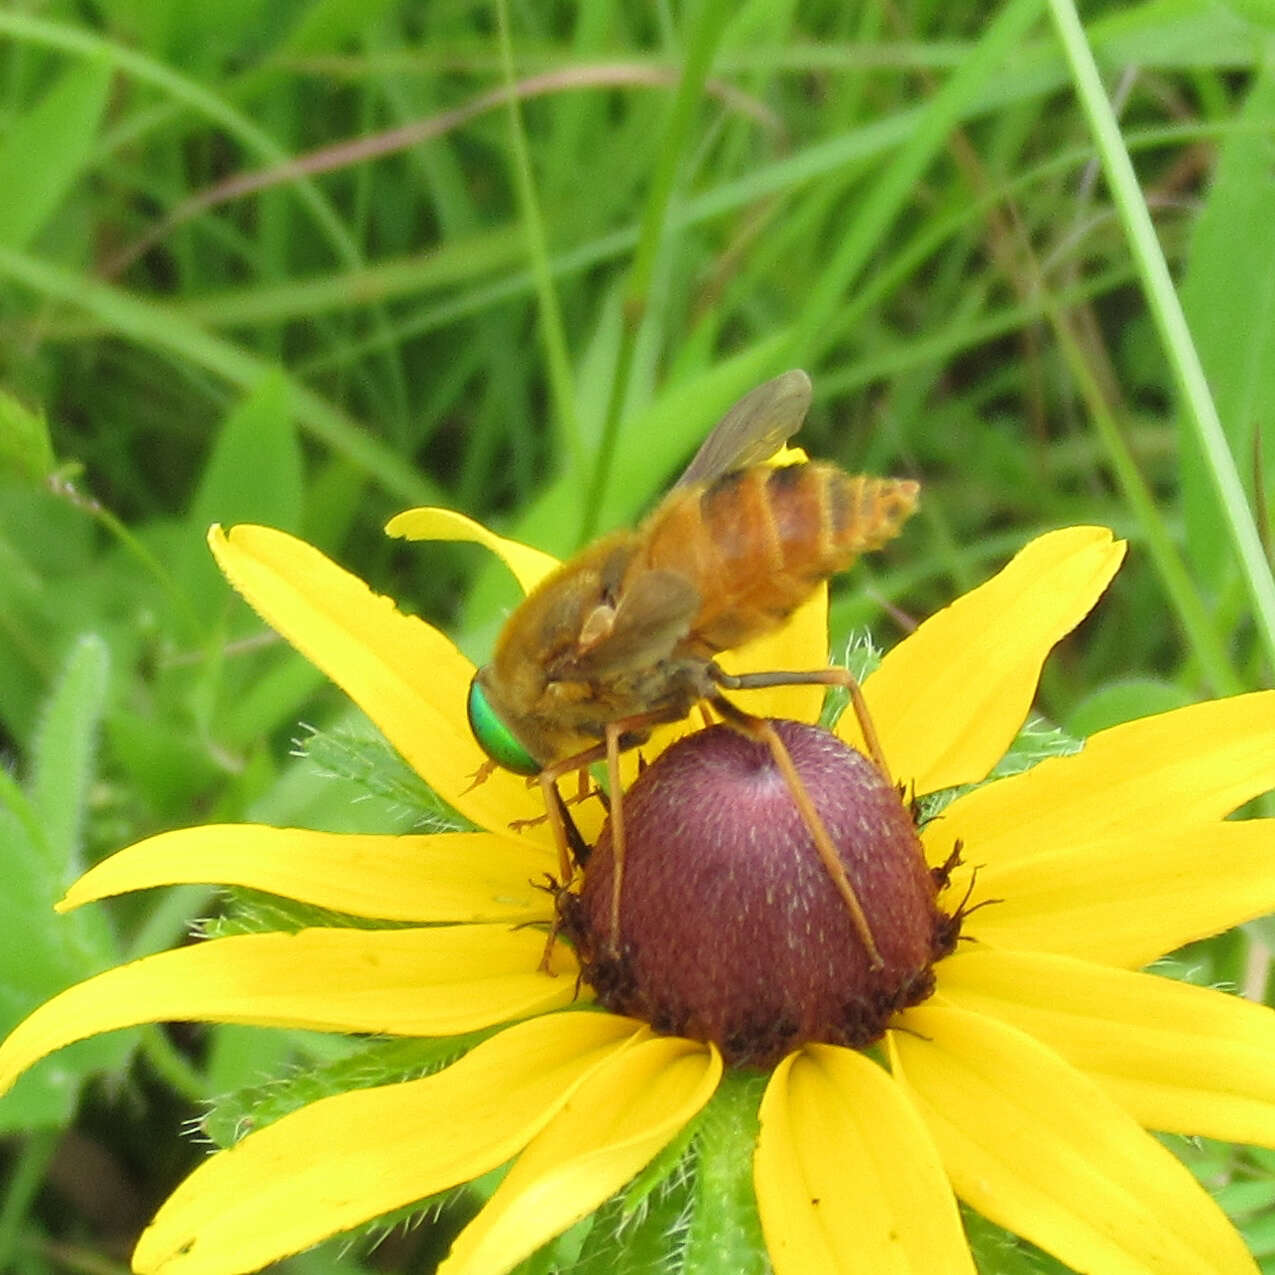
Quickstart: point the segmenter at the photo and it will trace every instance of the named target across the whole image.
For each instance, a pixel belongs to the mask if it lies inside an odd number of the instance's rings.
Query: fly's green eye
[[[530,755],[491,707],[475,675],[470,685],[467,701],[467,712],[470,728],[475,738],[488,757],[502,767],[515,773],[530,776],[538,775],[542,768]]]

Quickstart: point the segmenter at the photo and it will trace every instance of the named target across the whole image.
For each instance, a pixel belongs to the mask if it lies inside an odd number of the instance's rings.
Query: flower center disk
[[[614,859],[608,822],[589,860],[580,896],[563,898],[564,929],[577,948],[586,979],[607,1008],[646,1020],[658,1031],[716,1042],[729,1062],[767,1066],[803,1043],[815,1041],[862,1047],[881,1036],[892,1013],[925,999],[933,990],[932,962],[951,951],[956,926],[937,906],[938,884],[926,864],[911,812],[873,763],[824,730],[794,722],[776,721],[776,727],[830,835],[865,913],[883,963],[874,967],[768,747],[721,725],[689,736],[666,750],[624,794],[625,853],[618,944],[612,949],[610,920]]]

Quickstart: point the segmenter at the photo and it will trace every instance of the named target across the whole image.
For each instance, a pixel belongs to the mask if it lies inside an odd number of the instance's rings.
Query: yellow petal
[[[989,1219],[1029,1239],[1076,1270],[1147,1275],[1256,1275],[1256,1265],[1227,1219],[1180,1162],[1095,1083],[1028,1036],[991,1018],[958,1010],[927,1006],[905,1012],[889,1036],[892,1065],[933,1134],[957,1194]]]
[[[637,1043],[617,1054],[583,1081],[565,1106],[525,1150],[482,1212],[458,1237],[448,1258],[439,1266],[439,1275],[501,1275],[606,1201],[652,1159],[710,1099],[721,1077],[721,1058],[715,1048],[684,1039],[663,1037]]]
[[[554,556],[492,532],[478,522],[456,511],[435,507],[420,507],[400,513],[390,520],[385,529],[388,535],[415,541],[425,540],[474,542],[483,545],[501,558],[515,576],[524,593],[528,593],[560,563]]]
[[[480,1175],[514,1156],[569,1099],[578,1084],[642,1029],[630,1020],[603,1014],[567,1012],[517,1025],[476,1047],[451,1067],[420,1080],[341,1094],[323,1099],[283,1118],[202,1164],[170,1197],[139,1242],[132,1261],[139,1275],[239,1275],[298,1251],[326,1237]]]
[[[555,855],[529,842],[493,833],[455,833],[391,836],[337,834],[245,824],[206,825],[159,834],[124,849],[102,861],[74,883],[57,907],[62,912],[87,902],[146,887],[191,883],[232,885],[264,891],[352,915],[392,920],[441,922],[549,919],[553,907],[546,891],[532,884],[558,868]]]
[[[975,1272],[953,1195],[933,1141],[916,1112],[886,1072],[863,1056],[834,1046],[812,1045],[782,1061],[770,1079],[760,1109],[761,1126],[754,1166],[755,1189],[766,1243],[776,1275],[956,1275]]]
[[[1087,615],[1120,565],[1126,548],[1103,527],[1075,527],[1047,534],[1030,543],[997,575],[930,618],[889,653],[863,689],[885,755],[896,778],[922,794],[984,778],[1005,752],[1025,720],[1035,694],[1041,668],[1052,647]],[[853,746],[863,748],[854,713],[844,713],[837,727]]]
[[[1150,975],[1110,969],[1065,957],[976,949],[944,961],[939,967],[940,992],[949,1004],[996,1017],[1041,1041],[1093,1078],[1143,1127],[1275,1147],[1275,1011],[1220,992]]]
[[[718,657],[718,663],[728,672],[734,674],[783,671],[803,672],[824,669],[828,665],[827,602],[827,585],[822,583],[810,598],[797,609],[783,627]],[[759,716],[785,718],[809,722],[817,721],[827,687],[822,686],[781,686],[770,688],[731,692],[730,697],[746,710]]]
[[[503,834],[512,822],[544,814],[524,780],[499,770],[474,788],[471,779],[486,760],[470,732],[466,717],[466,693],[475,668],[446,637],[421,620],[401,614],[390,599],[379,595],[304,542],[273,529],[243,524],[226,533],[214,525],[208,541],[225,576],[263,618],[352,697],[406,760],[442,798],[478,825]],[[547,845],[549,835],[542,823],[527,833]]]
[[[1126,835],[1154,839],[1222,817],[1275,784],[1275,690],[1192,705],[1121,725],[1092,736],[1079,754],[1046,760],[1027,772],[991,783],[954,801],[926,831],[926,841],[961,839],[972,862],[989,863],[1033,857],[1059,848]]]
[[[1007,862],[983,858],[983,847],[974,841],[964,850],[969,864],[980,864],[972,901],[995,900],[975,911],[965,927],[966,933],[995,946],[1064,954],[1135,969],[1177,948],[1275,910],[1275,820],[1221,821],[1167,833],[1135,834],[1061,848]],[[948,900],[962,896],[969,868],[955,871]]]
[[[392,930],[325,929],[233,936],[146,957],[80,982],[38,1008],[0,1045],[0,1085],[7,1087],[21,1070],[51,1051],[93,1034],[147,1022],[177,1020],[228,1022],[336,1031],[418,1035],[456,1034],[567,1005],[576,996],[574,959],[561,942],[554,949],[555,976],[537,971],[546,940],[541,932],[499,925]]]

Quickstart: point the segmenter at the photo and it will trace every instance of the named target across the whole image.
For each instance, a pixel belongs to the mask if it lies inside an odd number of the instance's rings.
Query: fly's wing
[[[762,462],[775,454],[800,427],[810,406],[812,388],[809,376],[802,370],[794,369],[764,383],[736,402],[705,440],[676,486],[709,482],[726,473]]]
[[[577,649],[564,662],[564,674],[599,680],[658,666],[688,633],[701,605],[699,589],[686,574],[667,568],[647,568],[627,574],[614,606],[603,604],[587,617],[581,630]],[[759,386],[737,402],[708,437],[673,490],[692,484],[706,484],[726,473],[761,462],[776,453],[802,424],[811,400],[811,381],[804,371],[792,370]],[[671,494],[665,502],[679,499]]]
[[[585,639],[586,645],[569,663],[574,674],[589,679],[607,678],[658,665],[687,634],[700,605],[700,593],[685,575],[669,569],[651,569],[643,572],[625,589],[614,610],[600,608],[586,624],[586,629],[595,628],[596,632]]]

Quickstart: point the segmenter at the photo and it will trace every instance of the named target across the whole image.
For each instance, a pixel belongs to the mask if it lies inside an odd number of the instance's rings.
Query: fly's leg
[[[612,796],[610,811],[611,845],[613,858],[612,871],[612,892],[610,913],[609,954],[618,957],[619,945],[619,918],[625,851],[626,847],[619,761],[619,743],[623,730],[623,723],[608,723],[605,742],[607,758],[608,783]]]
[[[566,804],[580,804],[590,797],[596,797],[604,810],[609,812],[610,802],[608,793],[592,781],[592,777],[587,767],[581,767],[578,773],[578,787],[576,795],[572,798],[565,799]]]
[[[713,706],[733,729],[767,746],[783,778],[827,872],[849,911],[852,923],[874,969],[884,965],[863,908],[823,821],[795,767],[788,749],[771,722],[743,711],[720,695],[713,695]]]
[[[565,804],[557,787],[556,778],[550,771],[539,774],[538,780],[545,806],[546,815],[558,853],[559,876],[564,885],[568,885],[574,876],[575,867],[571,853],[571,847],[566,829],[566,813]]]
[[[497,764],[488,758],[482,762],[474,773],[469,777],[471,782],[459,795],[464,795],[484,783],[497,769]]]
[[[545,783],[542,778],[541,786],[546,800],[546,818],[553,828],[559,851],[559,878],[548,878],[555,901],[554,915],[538,967],[541,972],[552,974],[551,957],[562,923],[562,910],[556,900],[570,889],[577,868],[583,868],[591,851],[567,809],[567,805],[552,779]]]
[[[870,757],[889,783],[893,780],[859,682],[847,669],[832,667],[818,670],[765,672],[737,675],[727,673],[714,663],[709,663],[708,674],[712,681],[721,687],[732,690],[762,688],[789,685],[821,685],[840,686],[847,690]]]
[[[541,772],[538,778],[558,850],[564,885],[574,879],[573,863],[582,866],[590,851],[576,832],[579,845],[572,846],[568,841],[566,808],[555,784],[564,775],[606,759],[610,793],[607,801],[610,817],[613,875],[608,942],[608,953],[614,957],[619,952],[619,914],[626,848],[619,755],[628,742],[638,742],[654,726],[669,722],[670,710],[662,709],[621,718],[606,725],[604,742],[553,764]],[[556,924],[540,967],[545,970],[557,931]]]
[[[559,889],[569,889],[575,877],[577,867],[582,868],[589,857],[590,849],[578,829],[557,786],[557,780],[574,769],[582,769],[601,757],[601,749],[595,748],[558,763],[542,771],[537,778],[545,804],[546,817],[552,831],[559,858]],[[560,927],[559,911],[555,907],[555,913],[538,968],[545,973],[551,973],[550,961]]]
[[[574,796],[564,798],[554,784],[559,797],[559,804],[563,807],[579,804],[591,797],[596,797],[607,812],[611,808],[606,791],[593,783],[586,764],[579,768],[578,788]],[[549,808],[550,802],[542,784],[542,794],[545,798],[546,813],[528,818],[511,821],[508,826],[512,831],[519,832],[527,828],[550,822]],[[568,828],[567,839],[570,843],[570,849],[578,864],[582,866],[583,860],[578,851],[583,848],[583,858],[588,856],[588,848],[577,831],[573,839]],[[555,832],[555,841],[561,851],[561,844]]]

